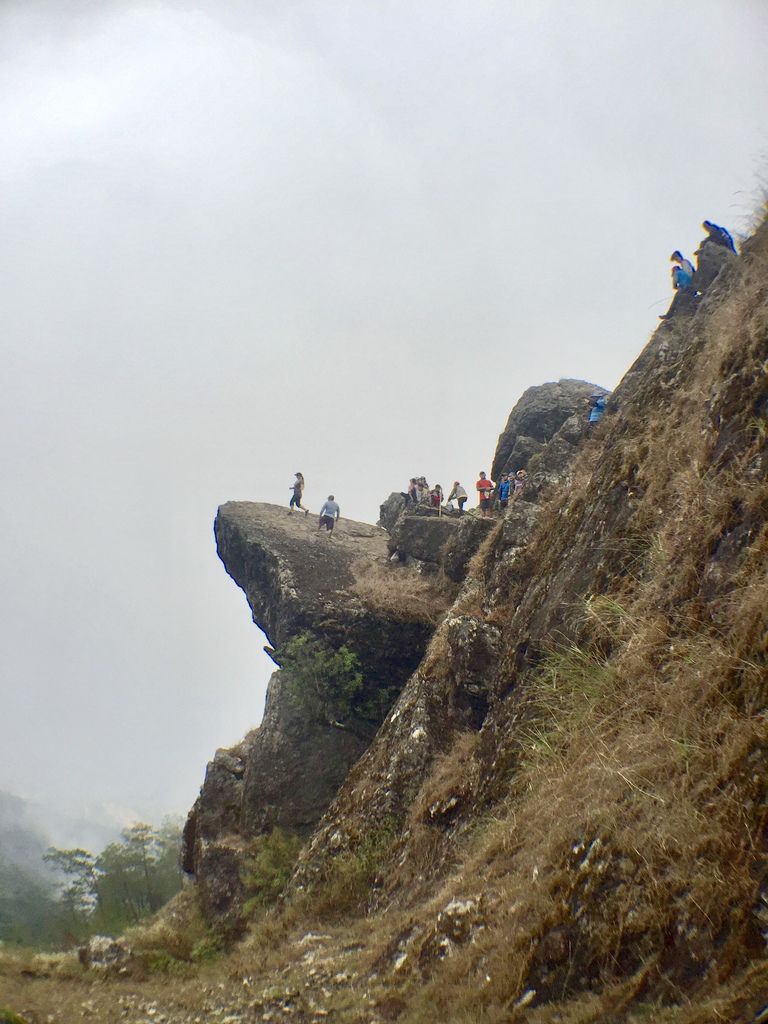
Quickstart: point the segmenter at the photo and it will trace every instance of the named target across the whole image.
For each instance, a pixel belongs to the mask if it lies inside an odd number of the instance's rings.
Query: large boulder
[[[576,416],[584,429],[587,418],[587,401],[592,394],[606,394],[604,388],[579,380],[563,379],[527,389],[514,407],[499,438],[491,472],[492,479],[497,480],[502,473],[510,473],[527,467],[535,455],[539,454],[569,418]]]
[[[400,517],[408,510],[414,507],[410,499],[401,492],[392,492],[384,501],[380,507],[380,515],[378,525],[390,533]]]
[[[273,649],[302,633],[308,633],[335,648],[346,644],[358,655],[367,678],[388,682],[397,677],[404,681],[418,662],[432,629],[428,622],[419,622],[375,603],[364,584],[373,567],[380,568],[389,560],[387,531],[372,525],[343,519],[331,536],[318,531],[315,518],[287,514],[284,508],[260,503],[230,502],[220,507],[214,527],[218,553],[229,575],[245,593],[255,623],[262,629]],[[400,576],[400,584],[407,593],[409,577]]]
[[[453,536],[461,521],[459,515],[438,515],[436,509],[423,506],[416,506],[405,510],[392,527],[389,542],[389,551],[396,554],[404,561],[410,558],[436,565],[440,563],[443,551],[446,545]]]
[[[716,280],[723,268],[734,266],[738,261],[738,256],[730,249],[707,238],[701,244],[696,253],[697,259],[697,267],[693,282],[695,289],[701,293],[706,292]]]
[[[463,581],[467,574],[470,560],[494,526],[496,520],[467,514],[460,518],[458,526],[449,538],[441,554],[441,568],[450,579],[458,583]]]

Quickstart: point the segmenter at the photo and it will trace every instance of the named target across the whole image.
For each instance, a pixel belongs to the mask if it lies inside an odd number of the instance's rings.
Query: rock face
[[[697,259],[697,267],[693,282],[696,290],[702,294],[708,290],[715,281],[724,267],[735,267],[738,263],[738,256],[731,250],[706,238],[701,243],[696,253]]]
[[[402,560],[410,558],[423,562],[439,565],[444,547],[450,541],[461,522],[460,518],[445,514],[438,516],[436,509],[420,506],[405,506],[401,514],[390,527],[389,551],[393,554],[397,553]]]
[[[583,433],[587,418],[587,400],[593,393],[606,394],[604,389],[583,381],[565,379],[527,389],[515,406],[499,439],[491,471],[491,478],[496,481],[503,472],[515,472],[519,469],[528,467],[532,458],[541,453],[545,446],[571,417],[576,417],[571,433],[579,422]]]
[[[229,574],[244,591],[257,625],[263,630],[278,659],[281,645],[304,633],[335,649],[345,645],[357,654],[367,684],[389,688],[401,686],[418,664],[434,627],[432,622],[414,615],[411,602],[397,598],[408,593],[416,574],[406,567],[390,568],[387,532],[375,526],[342,520],[331,538],[317,530],[316,521],[271,505],[237,502],[220,507],[215,526],[218,552]],[[289,696],[282,670],[270,679],[263,722],[235,748],[218,751],[208,766],[200,795],[188,819],[184,832],[183,867],[196,878],[205,916],[224,930],[236,930],[247,893],[241,874],[249,840],[278,827],[303,835],[310,831],[332,799],[348,771],[371,741],[370,724],[350,729],[316,720]],[[384,601],[369,584],[372,575],[383,583]]]
[[[332,538],[317,531],[316,520],[263,503],[229,502],[220,508],[214,525],[218,553],[229,575],[245,593],[255,622],[266,635],[275,658],[279,663],[281,645],[304,633],[337,651],[344,644],[357,654],[365,680],[378,687],[399,690],[418,667],[435,626],[437,612],[446,610],[449,598],[430,600],[427,615],[410,595],[430,574],[449,581],[447,589],[465,579],[473,555],[498,524],[493,520],[415,506],[395,492],[381,506],[380,527],[342,520]],[[372,740],[371,722],[352,729],[315,719],[291,698],[284,670],[270,679],[263,723],[236,747],[216,752],[184,830],[183,867],[196,878],[202,908],[208,920],[225,930],[236,931],[247,894],[242,874],[251,839],[278,827],[300,835],[309,835]],[[525,497],[534,500],[541,487],[562,478],[584,434],[585,399],[596,390],[590,383],[563,381],[527,390],[510,416],[493,466],[538,459],[538,477]],[[455,723],[479,723],[487,709],[487,678],[499,638],[496,631],[457,611],[440,631],[455,654],[454,674],[463,681],[451,699]],[[503,534],[511,551],[526,543],[539,509],[528,500],[513,502],[503,518]]]
[[[214,527],[218,553],[229,575],[245,593],[255,622],[264,632],[273,648],[305,631],[336,647],[346,644],[358,655],[367,676],[378,679],[405,678],[418,661],[431,629],[422,623],[407,621],[405,617],[382,612],[358,593],[357,586],[373,566],[387,559],[387,533],[376,526],[343,519],[332,537],[318,531],[314,517],[288,516],[283,508],[256,503],[230,502],[220,507]]]
[[[340,856],[390,841],[365,906],[383,909],[375,927],[405,907],[406,931],[391,938],[391,979],[408,977],[436,1019],[460,1018],[462,992],[472,992],[472,1011],[501,1021],[528,1007],[553,1006],[540,1019],[567,1019],[587,1006],[596,1019],[622,1019],[631,1007],[668,1004],[705,1021],[723,984],[732,986],[729,1020],[763,1020],[766,978],[768,758],[764,717],[767,670],[768,466],[768,228],[767,223],[737,259],[730,255],[691,316],[660,326],[612,396],[608,414],[586,439],[578,421],[591,386],[562,381],[572,401],[549,418],[549,444],[537,442],[526,393],[500,439],[493,476],[527,457],[530,475],[541,473],[537,503],[517,500],[484,538],[458,597],[369,748],[354,766],[303,853],[293,886],[322,885]],[[448,901],[435,921],[436,893]],[[442,956],[460,959],[441,972]],[[472,935],[482,928],[483,940],[473,950]],[[460,840],[473,836],[463,860]]]

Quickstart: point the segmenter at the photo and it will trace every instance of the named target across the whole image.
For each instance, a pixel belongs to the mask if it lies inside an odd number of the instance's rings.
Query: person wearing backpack
[[[717,225],[705,219],[702,224],[709,237],[705,240],[729,249],[733,252],[736,251],[734,242],[730,233],[723,227]]]

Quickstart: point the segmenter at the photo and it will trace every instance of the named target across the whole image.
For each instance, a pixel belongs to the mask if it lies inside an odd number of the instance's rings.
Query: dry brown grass
[[[523,681],[525,698],[516,713],[517,770],[509,794],[454,880],[454,892],[492,895],[488,925],[475,941],[441,964],[403,1018],[408,1021],[587,1021],[628,1019],[678,1021],[751,1020],[759,993],[768,999],[765,963],[749,967],[758,928],[749,911],[768,875],[760,838],[766,815],[768,660],[768,486],[757,467],[766,434],[750,420],[750,407],[761,389],[760,367],[768,352],[768,318],[758,295],[765,282],[765,267],[750,271],[711,318],[696,361],[678,382],[677,410],[632,419],[632,434],[619,436],[601,464],[588,449],[589,478],[577,467],[570,495],[548,514],[536,546],[539,573],[552,575],[578,537],[590,490],[621,480],[637,505],[630,530],[622,535],[620,573],[605,577],[605,591],[587,604],[581,630],[587,645],[554,641],[542,665]],[[712,438],[707,403],[719,401],[735,442],[719,452]],[[712,396],[713,365],[723,382],[736,373],[731,395]],[[549,1005],[514,1009],[529,988]],[[566,945],[560,951],[545,944],[558,934]],[[593,992],[575,996],[583,977]]]
[[[393,615],[406,621],[422,622],[437,625],[456,595],[458,587],[441,572],[430,576],[422,576],[410,568],[378,560],[358,564],[355,568],[358,577],[353,590],[367,607],[376,612]]]

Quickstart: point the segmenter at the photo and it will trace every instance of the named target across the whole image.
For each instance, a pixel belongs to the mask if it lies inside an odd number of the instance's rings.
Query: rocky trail
[[[370,974],[370,952],[363,938],[351,937],[348,928],[343,935],[307,932],[290,945],[291,956],[268,978],[247,968],[248,953],[246,948],[224,961],[190,969],[190,976],[174,972],[145,978],[102,976],[93,971],[68,978],[46,970],[43,957],[34,967],[19,964],[0,976],[0,1005],[21,1014],[27,1024],[72,1024],[75,1020],[106,1024],[233,1024],[238,1022],[287,1021],[311,1024],[337,1019],[341,1010],[346,1021],[357,1020],[378,1024],[388,1019],[386,1007],[379,1007],[367,990],[366,979]]]

